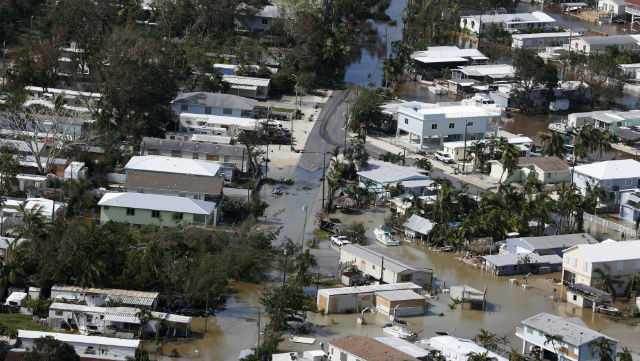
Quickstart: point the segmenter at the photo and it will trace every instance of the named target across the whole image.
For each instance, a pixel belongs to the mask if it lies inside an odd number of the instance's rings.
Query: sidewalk
[[[483,190],[492,190],[498,187],[498,181],[488,176],[481,174],[457,174],[457,165],[452,165],[443,163],[436,160],[431,156],[426,156],[431,161],[433,168],[441,171],[448,176],[464,183],[469,184]],[[416,153],[412,147],[405,147],[401,144],[392,144],[393,138],[388,138],[368,136],[367,139],[367,143],[386,152],[390,152],[395,154],[402,153],[406,148],[406,157],[409,159],[419,159],[423,157]]]

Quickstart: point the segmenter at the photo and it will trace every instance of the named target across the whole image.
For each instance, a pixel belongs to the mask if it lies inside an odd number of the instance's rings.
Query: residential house
[[[490,177],[497,179],[505,183],[509,183],[513,182],[520,183],[524,183],[532,173],[538,181],[545,185],[550,184],[554,184],[567,183],[571,181],[570,167],[566,161],[554,156],[543,156],[541,157],[520,157],[515,171],[510,172],[505,171],[501,161],[495,160],[490,161],[491,167]]]
[[[521,327],[516,328],[516,336],[523,341],[522,354],[528,354],[534,348],[540,348],[543,352],[542,359],[554,359],[570,361],[596,361],[601,359],[596,346],[600,340],[605,339],[611,344],[611,359],[616,359],[617,341],[601,333],[567,319],[547,313],[541,313],[521,321]],[[555,335],[560,339],[550,341]]]
[[[328,361],[417,361],[419,360],[408,354],[386,344],[369,337],[361,336],[348,336],[335,340],[329,341],[329,350]]]
[[[467,339],[458,338],[453,336],[438,336],[418,342],[421,346],[424,345],[433,350],[437,350],[445,357],[447,361],[467,361],[471,354],[484,354],[486,353],[489,358],[495,361],[507,361],[507,359]]]
[[[236,29],[238,31],[246,31],[254,33],[262,33],[269,32],[277,19],[283,18],[282,9],[274,5],[265,5],[260,9],[256,9],[245,5],[240,9],[238,11],[239,15],[235,17]]]
[[[357,313],[368,307],[372,308],[376,307],[376,294],[383,292],[409,290],[415,293],[422,293],[423,287],[410,282],[404,283],[376,284],[361,286],[320,289],[317,294],[317,308],[319,312],[326,314],[349,313]]]
[[[223,75],[223,81],[228,83],[230,87],[228,91],[230,94],[234,94],[240,96],[262,100],[268,100],[271,80],[268,78],[262,78],[231,75]]]
[[[178,140],[144,137],[141,146],[141,155],[158,155],[189,159],[200,159],[208,161],[219,162],[222,166],[224,174],[225,180],[230,181],[232,180],[236,171],[245,172],[248,168],[249,159],[244,145],[218,144],[213,143],[184,140]]]
[[[615,295],[623,295],[632,279],[640,272],[640,240],[618,242],[610,240],[595,244],[580,244],[566,250],[563,255],[562,281],[566,285],[581,284],[597,288]]]
[[[619,64],[618,66],[622,71],[626,80],[636,82],[640,80],[640,63],[632,63],[628,64]]]
[[[423,170],[417,168],[398,165],[392,163],[375,160],[369,160],[367,168],[357,172],[360,187],[365,188],[386,198],[389,187],[401,185],[405,192],[417,195],[425,194],[435,183],[429,176],[425,175]]]
[[[140,309],[132,307],[114,307],[92,306],[79,304],[54,302],[50,306],[47,321],[50,327],[58,329],[63,328],[77,329],[82,335],[102,335],[123,338],[135,338],[145,332],[154,333],[159,330],[161,322],[169,335],[176,336],[188,336],[190,332],[191,317],[152,311],[150,313],[151,318],[146,325],[140,319]]]
[[[50,222],[55,221],[55,217],[59,215],[66,207],[66,203],[59,202],[52,200],[44,198],[27,198],[24,203],[24,209],[27,211],[34,212],[42,216],[45,221]]]
[[[542,32],[544,33],[524,34],[513,34],[511,44],[512,48],[521,49],[543,49],[549,47],[560,47],[565,45],[569,45],[572,40],[582,35],[574,32]]]
[[[619,217],[625,221],[635,224],[640,218],[640,189],[636,188],[634,189],[625,190],[620,192],[620,204]]]
[[[555,26],[555,19],[543,12],[536,11],[529,13],[495,14],[487,15],[478,15],[462,16],[460,19],[460,28],[474,34],[479,35],[489,27],[493,25],[497,26],[503,30],[512,33],[542,32]]]
[[[562,258],[554,254],[541,256],[535,253],[518,254],[516,253],[504,253],[506,254],[488,255],[483,256],[484,268],[498,276],[502,276],[533,273],[541,274],[560,271],[562,268]]]
[[[411,58],[414,62],[417,73],[426,76],[436,76],[441,75],[443,70],[452,68],[463,65],[470,65],[487,64],[488,58],[477,49],[473,48],[466,48],[462,49],[456,46],[432,46],[423,51],[418,51],[411,54]]]
[[[576,38],[571,40],[571,49],[576,52],[588,55],[601,53],[612,47],[616,48],[620,51],[625,51],[636,52],[640,51],[640,36],[636,35],[610,35],[606,36],[585,36]]]
[[[17,337],[19,341],[21,350],[30,351],[34,346],[36,341],[41,338],[50,337],[58,341],[63,342],[73,347],[77,355],[82,359],[123,361],[135,358],[136,351],[140,346],[140,340],[133,340],[116,338],[97,336],[88,336],[75,334],[46,332],[25,330],[18,330]],[[21,352],[16,350],[12,352]]]
[[[256,111],[257,101],[240,96],[230,94],[203,92],[180,93],[172,103],[172,109],[177,114],[187,113],[196,114],[214,115],[243,118],[253,118]]]
[[[126,175],[126,187],[128,191],[133,192],[155,193],[181,196],[199,200],[212,201],[219,200],[222,196],[224,180],[222,167],[220,163],[205,160],[177,158],[157,155],[133,156],[124,167]]]
[[[196,135],[202,135],[222,137],[236,137],[242,131],[256,131],[258,128],[258,120],[251,118],[244,118],[232,116],[227,116],[185,113],[180,113],[179,118],[180,126],[183,131]]]
[[[159,294],[155,292],[115,289],[85,288],[76,286],[54,285],[51,289],[50,299],[62,302],[67,301],[83,303],[90,306],[102,306],[109,304],[147,308],[154,309],[157,305]]]
[[[630,159],[614,160],[598,162],[577,166],[573,168],[573,181],[580,192],[584,195],[586,194],[588,185],[592,188],[599,187],[603,189],[606,194],[605,199],[599,199],[599,201],[607,206],[614,207],[620,204],[620,192],[626,190],[634,189],[640,187],[640,162]]]
[[[539,255],[554,255],[561,256],[565,250],[574,246],[582,244],[594,244],[599,242],[594,237],[587,233],[575,233],[573,234],[568,234],[533,237],[523,237],[509,238],[505,240],[505,245],[504,250],[506,253],[523,254],[535,253]]]
[[[340,248],[340,263],[344,268],[353,267],[362,273],[368,276],[385,283],[398,283],[411,282],[426,288],[430,288],[432,280],[433,274],[432,270],[427,268],[415,266],[407,264],[385,254],[376,251],[371,248],[354,244],[349,244]]]
[[[603,131],[607,131],[614,135],[618,135],[621,128],[639,126],[640,124],[640,110],[621,111],[611,110],[606,110],[602,111],[596,111],[580,113],[575,113],[569,114],[567,121],[567,125],[574,128],[580,128],[586,125],[589,125],[596,129]]]
[[[386,345],[420,360],[424,360],[425,361],[429,359],[431,349],[422,345],[417,345],[412,342],[395,337],[383,336],[379,337],[374,337],[375,340],[385,344]]]
[[[476,145],[484,145],[485,152],[488,154],[490,150],[490,142],[495,142],[497,139],[480,139],[478,140],[444,142],[442,145],[442,151],[452,157],[457,162],[474,157],[475,157],[474,151]],[[522,157],[526,157],[530,155],[534,143],[531,138],[522,136],[514,136],[516,137],[504,138],[507,143],[515,146],[519,150]]]
[[[376,309],[380,314],[396,317],[403,317],[424,315],[427,307],[426,297],[411,290],[390,290],[388,291],[380,291],[375,294],[376,298]]]
[[[184,197],[157,194],[128,192],[111,192],[104,195],[98,203],[100,210],[100,223],[115,222],[142,225],[155,225],[165,227],[174,227],[182,225],[206,225],[215,226],[217,222],[217,203]]]
[[[440,145],[446,141],[454,141],[463,140],[466,134],[466,140],[483,138],[490,129],[490,123],[494,120],[500,118],[503,109],[491,104],[487,105],[478,104],[473,100],[465,100],[461,102],[433,104],[417,102],[402,103],[398,105],[396,114],[397,124],[396,138],[408,133],[410,144],[420,149],[428,145]]]
[[[625,16],[625,13],[627,1],[625,0],[597,0],[597,10],[611,15],[612,16]]]
[[[515,69],[512,65],[504,64],[489,64],[485,65],[476,65],[460,66],[451,70],[452,74],[451,78],[453,81],[460,80],[465,80],[480,83],[489,83],[511,81],[515,78]]]
[[[405,237],[409,239],[414,241],[418,239],[422,241],[427,237],[435,225],[429,220],[425,218],[415,214],[414,214],[403,224]]]

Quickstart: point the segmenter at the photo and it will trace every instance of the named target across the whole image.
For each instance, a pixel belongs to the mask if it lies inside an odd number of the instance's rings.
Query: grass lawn
[[[316,228],[313,232],[314,236],[319,240],[327,240],[330,238],[331,234],[328,232],[319,228]]]
[[[296,112],[295,111],[295,109],[286,108],[278,107],[273,107],[271,108],[273,112],[290,113]]]
[[[44,331],[48,329],[35,321],[33,321],[32,316],[25,315],[14,313],[2,313],[0,316],[0,329],[6,328],[10,330],[16,330],[20,329]]]

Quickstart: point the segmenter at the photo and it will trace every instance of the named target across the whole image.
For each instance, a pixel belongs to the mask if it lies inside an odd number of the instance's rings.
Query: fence
[[[619,240],[634,239],[638,238],[638,231],[635,227],[622,224],[593,215],[585,212],[584,215],[584,225],[585,231],[596,236],[605,236],[608,238]]]

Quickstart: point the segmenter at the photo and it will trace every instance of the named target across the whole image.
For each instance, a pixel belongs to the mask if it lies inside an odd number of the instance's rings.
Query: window
[[[180,106],[181,110],[182,111],[188,111],[189,108],[187,104],[184,104]]]
[[[131,208],[127,208],[126,213],[129,216],[134,216],[135,214],[135,209]]]
[[[55,313],[56,316],[61,316],[63,315],[63,311],[59,310],[56,310]]]
[[[228,108],[224,108],[223,110],[223,114],[227,115],[231,115],[233,111],[232,109]]]
[[[344,352],[340,352],[340,361],[348,361],[348,355]]]
[[[175,219],[178,220],[182,220],[183,218],[183,213],[175,213],[174,216]]]
[[[199,153],[194,152],[193,154],[192,152],[192,159],[199,159]]]
[[[206,108],[205,106],[205,114],[211,114],[212,112],[212,108],[207,106]]]
[[[474,125],[472,121],[468,121],[470,122],[467,122],[467,126],[470,127],[472,127]]]
[[[268,23],[268,19],[264,18],[262,20],[262,24],[265,25],[269,24]]]
[[[432,124],[432,129],[434,129],[434,130],[438,128],[438,125],[435,123]]]
[[[409,122],[408,118],[404,118],[404,123],[406,124],[410,123]]]
[[[151,213],[152,218],[159,218],[160,216],[160,212],[156,210],[152,210],[152,215]]]
[[[454,129],[455,127],[455,123],[449,123],[449,127],[450,129]]]
[[[207,154],[206,156],[206,160],[213,161],[217,161],[219,160],[219,156],[214,154]]]
[[[206,223],[206,219],[205,215],[198,214],[194,214],[193,217],[193,222],[197,224],[204,224]]]

